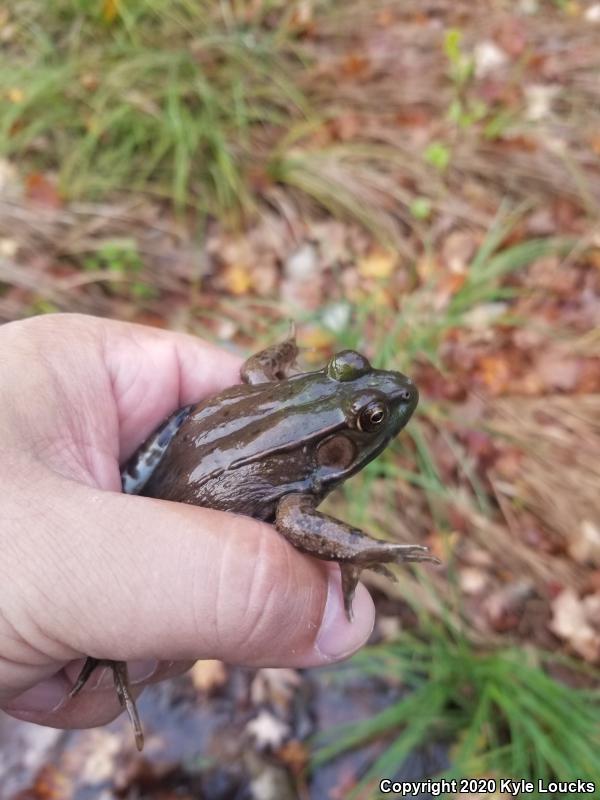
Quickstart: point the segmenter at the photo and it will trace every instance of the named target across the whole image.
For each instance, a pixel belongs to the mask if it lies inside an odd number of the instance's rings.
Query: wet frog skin
[[[170,416],[142,446],[121,472],[124,492],[213,508],[243,514],[275,524],[276,529],[301,552],[340,564],[344,605],[348,618],[352,620],[352,601],[362,569],[371,569],[395,579],[385,564],[428,561],[438,563],[425,546],[381,542],[354,528],[315,509],[330,491],[375,459],[408,422],[418,402],[418,391],[411,380],[399,372],[374,369],[363,355],[349,349],[334,355],[322,370],[292,375],[298,353],[294,335],[290,338],[253,356],[241,367],[242,383],[196,405],[184,407]],[[129,686],[126,663],[88,658],[70,696],[77,695],[98,664],[112,667],[117,695],[133,722],[138,750],[143,747],[143,733]]]

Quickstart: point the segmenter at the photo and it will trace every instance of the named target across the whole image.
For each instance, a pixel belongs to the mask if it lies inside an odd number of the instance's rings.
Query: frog
[[[122,490],[126,493],[191,504],[246,515],[270,523],[298,550],[315,558],[339,563],[344,610],[352,622],[352,602],[362,571],[366,569],[397,579],[387,565],[414,562],[440,563],[425,545],[392,543],[373,538],[363,531],[316,509],[330,492],[375,459],[407,424],[418,404],[419,392],[413,381],[401,372],[374,368],[363,354],[347,348],[331,356],[324,368],[300,372],[297,363],[299,352],[294,329],[285,340],[264,349],[247,359],[240,368],[241,381],[216,395],[176,410],[156,429],[121,469]],[[129,682],[126,662],[88,657],[69,694],[76,697],[98,666],[110,666],[118,699],[132,722],[137,750],[143,750],[144,734]]]

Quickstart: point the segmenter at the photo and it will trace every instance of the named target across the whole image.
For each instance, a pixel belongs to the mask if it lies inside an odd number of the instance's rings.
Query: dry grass
[[[520,450],[523,454],[518,474],[513,480],[490,476],[508,524],[515,530],[514,519],[515,509],[528,509],[551,536],[555,557],[544,556],[536,551],[530,567],[533,575],[547,582],[551,577],[581,590],[587,569],[600,567],[600,506],[598,502],[598,488],[600,484],[600,395],[546,397],[524,402],[505,401],[497,403],[488,424],[493,433]],[[565,580],[565,554],[579,566],[569,569],[569,581]]]

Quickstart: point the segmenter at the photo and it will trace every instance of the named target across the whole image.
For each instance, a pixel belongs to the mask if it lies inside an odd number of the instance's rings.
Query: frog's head
[[[319,443],[316,454],[319,470],[319,479],[329,489],[357,472],[378,455],[408,422],[418,403],[418,391],[411,379],[399,372],[374,369],[364,356],[352,350],[345,350],[333,356],[325,368],[325,374],[335,385],[335,392],[339,408],[343,412],[345,423]]]

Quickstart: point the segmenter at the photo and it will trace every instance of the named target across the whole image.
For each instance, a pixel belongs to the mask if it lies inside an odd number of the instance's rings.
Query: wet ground
[[[332,670],[307,671],[302,681],[293,670],[229,670],[225,684],[211,689],[209,698],[194,685],[193,677],[185,676],[148,689],[138,703],[146,731],[146,746],[142,754],[136,752],[127,720],[123,716],[107,727],[87,731],[61,732],[0,717],[0,800],[201,800],[342,800],[376,756],[383,743],[375,743],[323,765],[311,774],[307,767],[310,737],[339,723],[367,719],[399,698],[400,690],[377,679],[357,676],[339,681]],[[429,752],[418,752],[390,778],[413,780],[432,776],[444,766],[444,750],[433,746]]]

